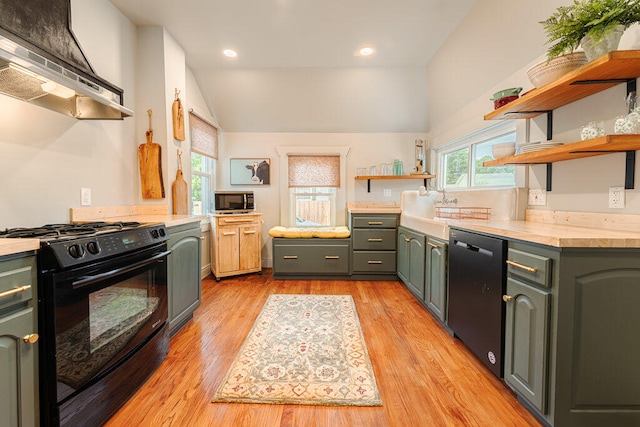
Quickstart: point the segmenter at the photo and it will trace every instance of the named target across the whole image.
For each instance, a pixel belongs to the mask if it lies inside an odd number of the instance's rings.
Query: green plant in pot
[[[573,52],[581,45],[589,61],[609,51],[617,49],[622,34],[629,26],[640,21],[640,0],[574,0],[573,4],[568,6],[561,6],[546,20],[541,22],[547,35],[547,44],[551,45],[548,50],[548,60]]]

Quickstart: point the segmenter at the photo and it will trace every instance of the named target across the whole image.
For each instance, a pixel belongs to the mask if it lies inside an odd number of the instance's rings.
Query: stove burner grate
[[[27,228],[18,228],[6,229],[0,232],[0,238],[39,238],[43,239],[91,235],[102,232],[115,231],[139,227],[141,224],[137,222],[93,222],[89,223],[50,224],[41,227]]]

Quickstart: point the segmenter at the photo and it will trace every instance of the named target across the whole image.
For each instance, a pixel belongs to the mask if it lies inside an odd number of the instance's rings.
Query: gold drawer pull
[[[224,235],[222,236],[229,236],[234,235],[237,233],[235,232],[230,232],[229,231],[221,233]]]
[[[256,230],[246,230],[245,229],[244,234],[255,234],[256,232]]]
[[[22,286],[0,293],[0,299],[12,296],[26,291],[31,289],[31,285],[24,285],[26,286]]]
[[[336,256],[329,255],[325,256],[325,259],[340,259],[340,256]]]
[[[292,255],[287,255],[282,257],[285,259],[298,259],[298,256]]]
[[[503,299],[504,302],[509,302],[513,300],[513,297],[509,295],[503,295],[502,299]]]
[[[411,243],[411,240],[407,238],[404,238],[405,242],[409,243],[410,241]]]
[[[199,238],[202,242],[203,240],[204,242],[205,238],[204,236],[200,236]]]
[[[369,259],[368,264],[382,264],[383,262],[379,260],[370,260]]]
[[[368,225],[381,225],[384,223],[381,221],[370,221],[369,220]]]
[[[519,268],[528,272],[533,273],[537,272],[537,269],[535,268],[526,266],[510,260],[507,260],[506,262],[507,264],[517,268]]]
[[[434,248],[440,248],[440,246],[432,243],[431,242],[427,242],[428,245]]]
[[[34,333],[35,334],[29,334],[25,336],[22,338],[23,342],[30,344],[34,344],[38,341],[39,337],[39,335]]]
[[[369,237],[368,242],[381,242],[384,240],[381,238],[370,238]]]

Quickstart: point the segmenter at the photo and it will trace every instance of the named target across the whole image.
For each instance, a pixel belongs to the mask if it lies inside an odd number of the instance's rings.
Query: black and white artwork
[[[249,159],[230,159],[230,184],[235,185],[270,185],[270,158]]]

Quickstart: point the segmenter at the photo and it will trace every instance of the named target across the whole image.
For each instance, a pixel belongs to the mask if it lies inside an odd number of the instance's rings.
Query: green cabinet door
[[[427,237],[426,254],[425,286],[424,301],[428,308],[442,321],[446,322],[447,292],[447,276],[446,272],[447,266],[447,250],[448,244],[441,240],[429,236]]]
[[[424,296],[425,252],[425,246],[426,236],[422,234],[403,227],[398,227],[398,260],[397,265],[398,271],[398,275],[412,293],[422,300],[424,300]]]
[[[35,356],[37,349],[37,344],[31,344],[22,340],[35,332],[33,308],[28,307],[0,318],[0,396],[0,426],[13,427],[31,427],[36,425],[36,405],[35,401],[36,389],[36,376]]]
[[[201,297],[201,233],[199,221],[182,226],[168,228],[169,236],[168,247],[171,251],[168,260],[168,287],[169,321],[170,334],[173,334],[191,318],[195,309],[199,306]]]
[[[512,277],[507,278],[507,294],[504,298],[506,303],[505,338],[504,371],[504,379],[518,393],[529,401],[532,405],[543,413],[546,413],[548,381],[547,374],[549,336],[550,292],[526,284]]]

